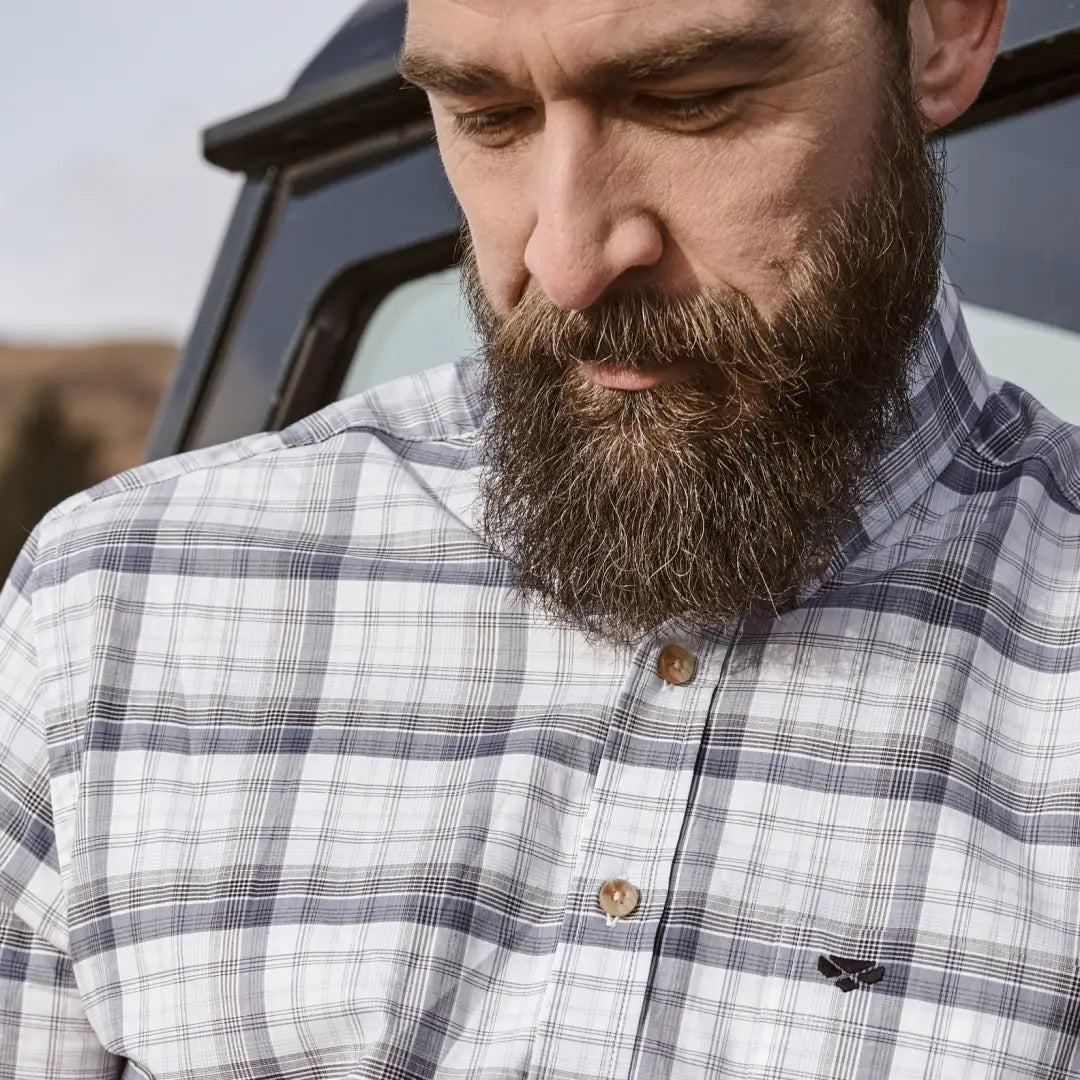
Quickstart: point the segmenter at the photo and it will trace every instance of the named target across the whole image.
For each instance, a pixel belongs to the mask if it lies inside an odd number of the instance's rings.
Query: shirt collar
[[[845,536],[839,538],[844,563],[850,562],[910,509],[938,479],[969,436],[989,397],[989,379],[974,349],[965,324],[956,289],[944,276],[910,382],[910,421],[879,460],[865,484],[858,519]]]

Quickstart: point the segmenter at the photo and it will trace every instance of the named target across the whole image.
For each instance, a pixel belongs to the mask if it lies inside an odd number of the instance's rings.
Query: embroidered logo
[[[847,993],[855,989],[860,985],[870,986],[879,982],[885,976],[885,968],[866,961],[844,958],[832,954],[820,956],[817,965],[819,972],[837,986],[842,992]]]

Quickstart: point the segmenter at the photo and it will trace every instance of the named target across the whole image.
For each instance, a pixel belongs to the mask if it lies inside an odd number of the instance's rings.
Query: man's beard
[[[937,293],[944,218],[943,169],[937,152],[925,139],[909,79],[896,75],[882,111],[870,179],[862,191],[822,217],[789,267],[786,297],[776,316],[764,320],[747,297],[735,291],[673,295],[654,289],[613,295],[585,311],[561,311],[533,287],[507,316],[497,316],[486,298],[469,243],[463,263],[465,295],[482,337],[487,418],[481,438],[481,523],[486,537],[517,569],[521,586],[556,619],[604,640],[630,644],[667,621],[698,631],[756,612],[778,610],[820,573],[821,559],[856,516],[864,481],[908,419],[908,386]],[[696,374],[687,380],[633,393],[590,384],[581,369],[582,359],[651,369],[690,360]]]

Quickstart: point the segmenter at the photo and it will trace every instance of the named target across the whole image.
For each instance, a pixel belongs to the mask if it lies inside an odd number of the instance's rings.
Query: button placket
[[[710,684],[713,648],[723,652],[727,645],[718,642],[696,655],[690,648],[699,642],[659,636],[640,648],[612,716],[612,725],[596,776],[590,812],[582,831],[582,845],[573,873],[578,897],[590,906],[568,916],[575,925],[574,934],[558,949],[551,979],[561,987],[547,998],[557,1008],[545,1017],[545,1030],[581,1029],[585,1021],[599,1033],[582,1059],[583,1040],[566,1038],[566,1051],[573,1054],[574,1067],[595,1075],[627,1075],[634,1057],[634,1038],[648,995],[648,982],[659,912],[669,889],[692,782],[692,771],[715,689]],[[557,1038],[536,1060],[557,1069],[563,1040]],[[593,989],[598,978],[619,988],[619,994],[606,1003],[597,998]],[[602,937],[589,927],[589,909],[596,915]]]

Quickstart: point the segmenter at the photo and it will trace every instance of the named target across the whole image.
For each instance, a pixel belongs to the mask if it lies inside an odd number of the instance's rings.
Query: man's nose
[[[561,308],[578,311],[594,304],[615,281],[632,269],[654,266],[661,259],[664,247],[663,230],[658,220],[641,203],[641,189],[634,184],[630,170],[621,167],[617,148],[606,143],[602,131],[585,119],[569,117],[556,122],[552,117],[545,130],[534,177],[536,223],[525,252],[525,266],[549,299]]]

